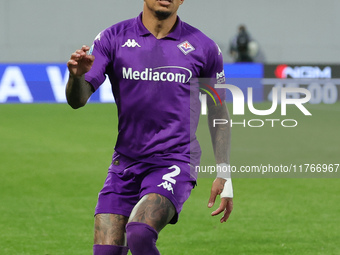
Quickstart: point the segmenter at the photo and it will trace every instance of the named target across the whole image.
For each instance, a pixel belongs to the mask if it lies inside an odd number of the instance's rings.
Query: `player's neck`
[[[144,9],[142,17],[142,21],[145,27],[158,39],[164,38],[166,36],[171,32],[177,20],[177,14],[175,13],[171,15],[167,18],[163,20],[158,19],[151,11],[145,10]]]

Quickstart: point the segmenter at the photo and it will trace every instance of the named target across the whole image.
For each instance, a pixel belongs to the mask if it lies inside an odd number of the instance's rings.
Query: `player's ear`
[[[180,0],[180,5],[183,4],[184,0]]]

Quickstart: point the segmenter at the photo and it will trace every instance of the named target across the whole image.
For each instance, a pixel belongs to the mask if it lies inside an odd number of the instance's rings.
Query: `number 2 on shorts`
[[[162,179],[167,181],[173,184],[176,184],[176,180],[174,179],[173,178],[179,175],[181,171],[179,167],[175,165],[172,166],[167,169],[175,169],[175,170],[171,172],[164,175],[163,175]]]

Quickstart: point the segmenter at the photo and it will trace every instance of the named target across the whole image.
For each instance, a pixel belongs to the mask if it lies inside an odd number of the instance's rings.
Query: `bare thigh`
[[[128,221],[128,217],[120,215],[114,214],[97,214],[95,217],[95,227],[94,240],[94,244],[105,245],[112,245],[125,246],[125,227]]]
[[[141,198],[134,208],[129,218],[129,222],[139,222],[147,224],[152,227],[158,232],[159,232],[168,224],[175,214],[176,212],[175,208],[171,201],[167,198],[161,195],[154,193],[150,193]]]

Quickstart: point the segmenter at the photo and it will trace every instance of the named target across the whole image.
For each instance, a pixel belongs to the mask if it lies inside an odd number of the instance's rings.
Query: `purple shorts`
[[[184,203],[188,198],[196,182],[195,178],[190,175],[190,168],[193,168],[188,163],[180,161],[172,161],[167,164],[163,162],[159,165],[136,161],[125,156],[115,152],[103,187],[98,196],[98,202],[95,210],[95,214],[117,214],[129,217],[133,208],[144,195],[151,193],[157,193],[169,199],[173,204],[176,210],[176,214],[170,223],[173,224],[177,223],[179,213],[182,209]]]

